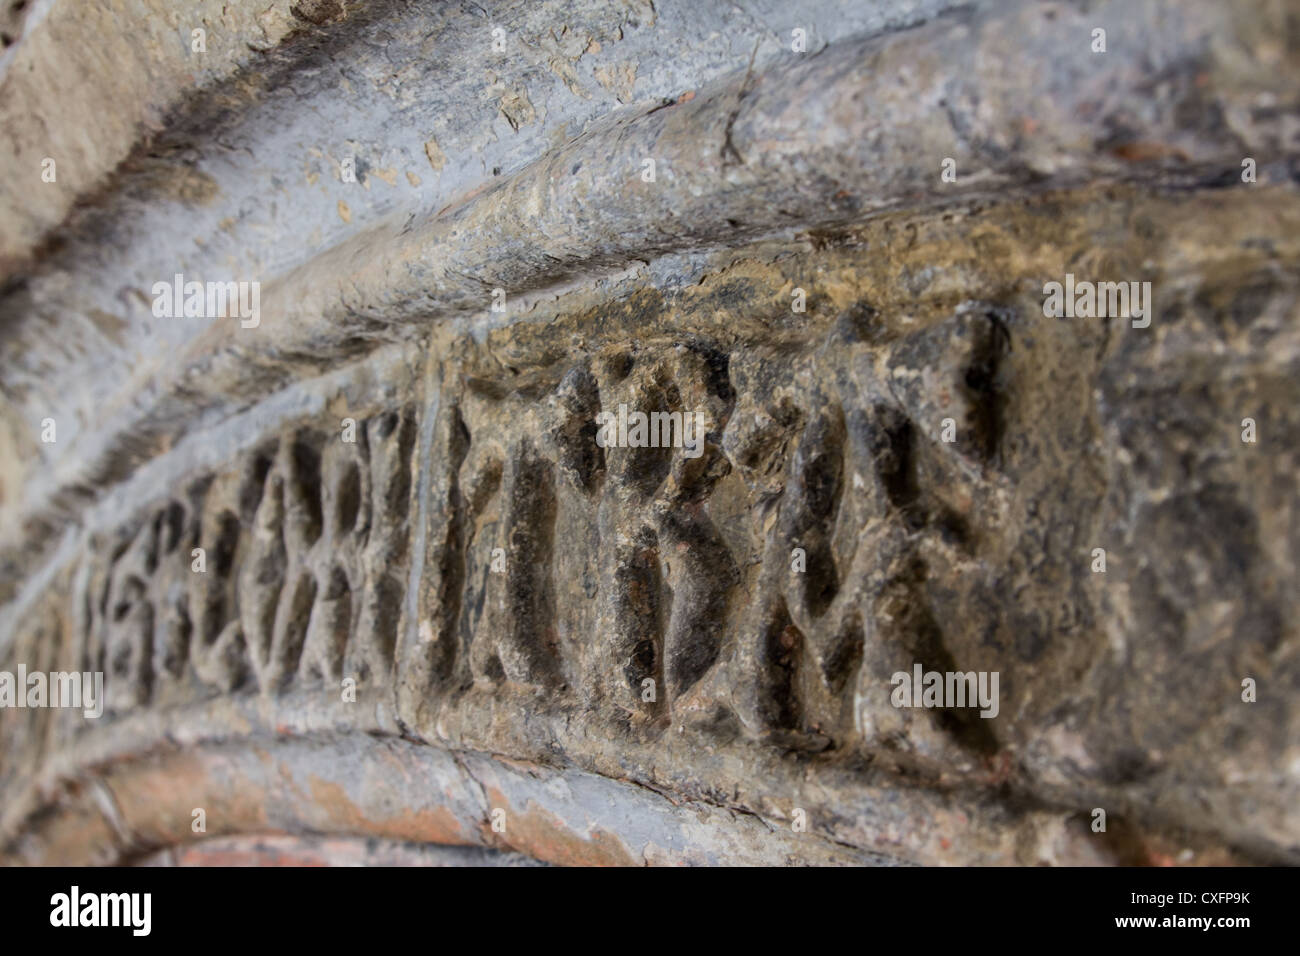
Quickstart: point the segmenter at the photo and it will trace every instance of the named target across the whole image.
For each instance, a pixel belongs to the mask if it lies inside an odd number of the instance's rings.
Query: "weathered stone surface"
[[[1016,3],[865,13],[831,2],[808,9],[825,41],[792,55],[786,26],[678,6],[518,5],[499,15],[520,55],[421,65],[425,44],[488,46],[490,25],[468,12],[379,3],[325,22],[201,97],[153,144],[189,142],[230,225],[212,249],[175,251],[197,229],[128,162],[106,201],[128,224],[73,217],[66,244],[6,291],[4,551],[0,669],[104,671],[105,717],[51,709],[0,710],[0,853],[20,863],[153,859],[192,840],[191,809],[205,806],[215,859],[263,833],[338,838],[335,851],[286,843],[286,855],[348,854],[346,837],[478,847],[559,863],[1024,863],[1295,862],[1300,841],[1297,442],[1300,437],[1300,199],[1296,192],[1298,56],[1288,15],[1272,4]],[[262,324],[155,318],[131,296],[179,271],[205,276],[220,273],[263,280]],[[890,675],[922,670],[999,673],[999,713],[895,707]],[[1150,320],[1046,317],[1044,283],[1066,277],[1151,283]],[[700,449],[600,446],[597,417],[621,409],[701,415]],[[370,109],[355,144],[361,182],[266,187],[298,173],[346,106]],[[384,174],[418,164],[435,187],[381,200]],[[438,89],[436,103],[473,103],[428,133],[418,97]],[[88,320],[114,337],[52,347]],[[1093,24],[1109,28],[1106,54],[1088,50]],[[37,439],[44,417],[60,423],[54,446]],[[681,59],[655,49],[680,36]]]

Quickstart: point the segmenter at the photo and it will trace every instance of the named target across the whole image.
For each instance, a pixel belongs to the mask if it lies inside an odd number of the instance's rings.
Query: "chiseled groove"
[[[109,826],[122,854],[133,851],[128,826],[110,791],[97,775],[112,768],[128,768],[137,763],[152,766],[168,754],[191,754],[209,746],[237,745],[245,751],[260,740],[268,745],[285,740],[329,741],[343,739],[365,742],[391,740],[444,752],[461,765],[467,756],[493,762],[500,754],[423,738],[382,719],[378,708],[341,707],[327,703],[318,695],[290,694],[270,702],[251,699],[218,699],[188,709],[186,721],[178,723],[164,715],[146,712],[127,717],[77,747],[62,751],[0,809],[0,861],[18,862],[12,855],[17,840],[38,820],[45,824],[77,809],[57,797],[77,793],[77,782],[92,781],[91,798]],[[812,831],[802,835],[816,846],[838,847],[896,864],[915,862],[914,853],[923,852],[921,841],[912,847],[892,846],[889,853],[839,840],[829,834]],[[561,772],[591,777],[646,793],[662,795],[652,781],[610,774],[581,764]],[[700,792],[691,798],[690,805],[752,817],[756,812]],[[993,830],[1010,826],[982,810],[976,793],[965,810]],[[523,767],[533,761],[510,758],[507,767]],[[937,806],[947,802],[951,795],[931,795]],[[892,801],[882,800],[878,809],[888,814]],[[785,828],[765,821],[768,831],[779,832]],[[623,819],[623,810],[614,807],[614,818]],[[104,800],[113,801],[111,814]],[[680,804],[670,796],[670,805]],[[726,843],[726,833],[717,834]]]
[[[127,844],[129,827],[112,792],[100,793],[100,774],[112,768],[129,768],[137,763],[154,767],[164,755],[191,754],[210,746],[233,746],[246,753],[259,741],[271,747],[276,741],[353,741],[357,747],[386,740],[442,752],[462,767],[467,758],[492,767],[501,753],[414,734],[386,718],[384,708],[341,705],[317,694],[295,693],[271,700],[219,698],[188,708],[185,721],[177,722],[172,715],[144,711],[122,719],[76,747],[62,750],[0,808],[0,863],[20,862],[14,848],[34,824],[47,825],[77,811],[75,796],[87,781],[95,781],[88,796],[110,830],[120,854],[140,849]],[[905,780],[878,782],[860,795],[856,810],[878,816],[875,823],[890,834],[876,846],[859,845],[816,827],[800,836],[821,848],[841,848],[894,864],[986,864],[989,848],[1002,840],[1021,840],[1033,834],[1035,823],[990,807],[978,788],[953,788],[943,792],[917,789]],[[921,821],[955,813],[968,816],[972,837],[969,849],[956,844],[943,860],[933,859]],[[566,770],[549,772],[594,778],[649,794],[669,793],[670,805],[679,805],[667,780],[637,779],[580,761]],[[690,798],[690,806],[752,817],[756,812],[701,789]],[[1053,794],[1027,802],[1034,810],[1045,814],[1078,812],[1080,807]],[[1286,862],[1272,846],[1238,847],[1240,861]],[[1153,825],[1153,832],[1172,827],[1183,841],[1194,841],[1194,832],[1166,819]],[[505,768],[526,768],[534,759],[507,758]],[[764,824],[775,836],[787,828],[765,820]],[[633,820],[618,806],[612,808],[615,819]],[[899,794],[906,794],[905,809],[899,805]]]

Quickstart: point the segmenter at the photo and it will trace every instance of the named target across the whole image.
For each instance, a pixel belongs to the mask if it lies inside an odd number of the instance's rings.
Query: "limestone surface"
[[[1300,863],[1300,64],[1294,13],[1269,1],[1168,0],[697,4],[682,0],[426,5],[397,0],[103,5],[51,0],[9,10],[0,69],[0,211],[0,862],[19,863],[1071,865]],[[76,674],[82,707],[57,705]]]

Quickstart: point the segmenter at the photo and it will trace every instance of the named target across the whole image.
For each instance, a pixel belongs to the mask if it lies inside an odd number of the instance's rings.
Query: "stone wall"
[[[1278,3],[755,3],[716,9],[688,2],[425,4],[125,5],[109,14],[57,0],[19,11],[0,64],[0,110],[9,119],[0,304],[0,671],[104,673],[103,716],[72,708],[0,707],[0,860],[29,863],[254,861],[950,864],[1295,863],[1300,837],[1297,441],[1300,437],[1299,20]],[[997,706],[899,707],[894,674],[996,674]],[[185,281],[259,283],[257,314],[160,316],[156,291]],[[1149,289],[1143,308],[1057,317],[1044,301],[1066,278]],[[698,442],[599,442],[600,423],[636,410],[700,422]]]

